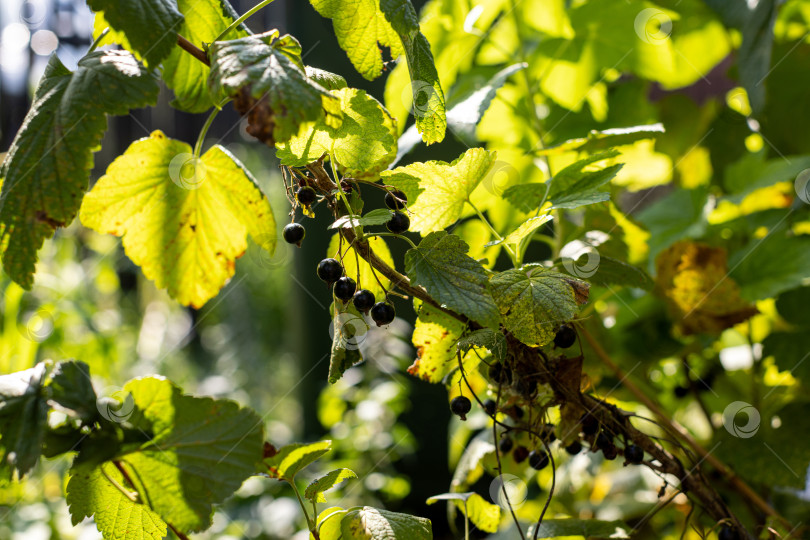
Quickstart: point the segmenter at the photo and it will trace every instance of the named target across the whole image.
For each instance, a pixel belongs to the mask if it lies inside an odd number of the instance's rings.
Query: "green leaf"
[[[340,507],[330,507],[320,513],[317,519],[317,524],[320,540],[342,540],[340,527],[343,517],[347,514],[347,510]]]
[[[325,475],[313,480],[307,487],[305,491],[305,498],[311,500],[316,503],[325,503],[326,499],[323,495],[324,492],[329,490],[344,480],[357,477],[355,472],[347,468],[340,468],[331,471]]]
[[[217,294],[234,272],[234,261],[246,251],[248,234],[270,253],[274,250],[276,230],[271,207],[249,172],[223,146],[213,146],[199,159],[193,157],[191,146],[168,138],[157,130],[151,136],[132,143],[125,153],[114,161],[84,200],[81,211],[82,224],[99,232],[121,236],[126,253],[159,288],[167,288],[170,295],[184,305],[200,307]]]
[[[488,277],[482,265],[467,255],[469,246],[457,236],[441,231],[432,233],[425,237],[417,248],[407,250],[405,257],[406,271],[414,284],[423,286],[433,298],[452,309],[486,326],[498,327],[498,310],[487,287]]]
[[[810,386],[810,332],[773,332],[762,341],[763,351],[763,357],[773,356],[776,364],[780,370],[787,371],[802,381],[803,385]]]
[[[118,0],[88,0],[89,7],[96,12],[103,12],[103,18],[110,27],[126,36],[127,44],[126,48],[138,54],[151,67],[156,66],[169,55],[177,41],[177,33],[184,18],[178,10],[176,0],[142,0],[135,2],[122,2]]]
[[[405,193],[409,202],[408,208],[411,220],[410,230],[425,233],[443,230],[457,221],[461,216],[465,201],[484,178],[493,164],[496,154],[480,148],[471,148],[451,163],[432,161],[416,163],[380,173],[384,182],[394,186]]]
[[[444,138],[447,125],[445,99],[429,43],[423,34],[417,33],[413,38],[402,35],[411,81],[412,97],[413,101],[412,105],[416,127],[422,135],[422,140],[429,145],[436,142],[441,142]]]
[[[177,46],[163,63],[163,79],[175,95],[175,99],[171,102],[171,106],[187,112],[203,113],[215,105],[214,99],[211,95],[208,88],[209,67]],[[237,17],[227,0],[177,0],[177,4],[186,21],[175,31],[193,44],[202,48],[204,44],[212,43]],[[225,36],[231,39],[246,37],[249,33],[244,24]]]
[[[332,313],[332,326],[333,340],[331,348],[329,373],[328,377],[329,382],[333,384],[339,380],[345,371],[363,359],[360,349],[361,344],[365,341],[370,327],[361,313],[350,302],[344,305],[340,302],[333,302],[330,309]]]
[[[420,29],[418,16],[411,0],[379,0],[380,8],[386,18],[393,28],[398,34],[411,36],[416,34]]]
[[[342,264],[344,268],[345,275],[357,281],[357,290],[364,288],[370,290],[378,301],[382,300],[386,292],[385,288],[390,288],[390,280],[378,272],[374,271],[370,265],[361,257],[355,253],[354,247],[347,248],[345,241],[339,253],[343,253]],[[371,250],[374,254],[391,267],[395,266],[391,253],[384,239],[380,237],[367,238]],[[328,257],[336,257],[340,247],[340,234],[332,235],[327,252]]]
[[[499,362],[503,362],[506,358],[507,354],[507,344],[505,336],[501,333],[488,328],[484,328],[470,333],[458,340],[457,345],[458,349],[464,353],[475,347],[487,348]]]
[[[535,183],[519,184],[508,187],[504,192],[502,197],[515,207],[525,213],[535,212],[548,198],[547,193],[551,186],[550,182],[544,183]]]
[[[340,125],[342,114],[339,100],[320,85],[308,79],[306,73],[278,47],[286,41],[295,40],[290,36],[279,37],[277,29],[263,34],[212,44],[209,50],[211,69],[208,82],[211,93],[218,100],[225,96],[235,97],[243,90],[256,100],[266,100],[270,117],[266,120],[272,127],[272,140],[280,142],[285,141],[297,133],[302,124],[319,120],[326,114],[325,123],[336,127]]]
[[[745,248],[729,256],[730,277],[740,285],[741,296],[748,300],[757,300],[773,297],[784,291],[789,290],[803,283],[810,274],[810,237],[788,237],[783,234],[783,229],[778,228],[771,231],[764,238],[754,238]]]
[[[98,412],[96,401],[97,397],[91,383],[89,368],[84,362],[76,361],[63,361],[56,364],[52,372],[48,386],[50,400],[65,408],[69,409],[77,413],[82,419],[89,420],[97,416]]]
[[[340,75],[324,70],[306,65],[305,71],[308,78],[319,85],[328,90],[339,90],[347,87],[348,86],[345,78]]]
[[[371,211],[361,217],[352,218],[349,216],[344,216],[338,219],[328,227],[329,229],[342,228],[349,228],[361,226],[367,226],[384,225],[390,220],[393,213],[391,210],[380,208]]]
[[[492,295],[501,313],[504,326],[517,338],[527,345],[538,347],[551,342],[560,323],[572,320],[578,312],[578,307],[587,300],[588,285],[563,273],[533,267],[529,272],[523,269],[512,269],[497,274],[489,281]]]
[[[255,412],[230,401],[184,395],[179,388],[167,380],[156,377],[133,379],[123,387],[133,398],[135,407],[129,421],[135,429],[150,435],[150,440],[134,450],[119,457],[135,483],[135,488],[144,502],[161,517],[182,531],[190,532],[204,530],[211,525],[212,505],[223,501],[237,490],[244,480],[253,474],[262,458],[263,448],[263,432],[262,421]]]
[[[428,498],[426,502],[429,505],[442,500],[454,501],[457,507],[464,512],[470,520],[479,530],[492,533],[497,532],[501,517],[500,507],[487,501],[477,493],[471,492],[463,493],[446,493]]]
[[[405,51],[398,35],[386,18],[380,8],[380,0],[310,0],[311,4],[322,16],[333,20],[334,31],[340,46],[347,54],[355,69],[367,80],[373,80],[382,73],[383,67],[382,48],[389,47],[391,58],[396,59]]]
[[[603,286],[616,285],[640,288],[648,291],[653,289],[654,285],[654,281],[644,270],[614,258],[604,256],[600,256],[598,266],[594,274],[586,278],[589,282],[595,285]]]
[[[329,125],[322,119],[306,127],[298,134],[285,143],[277,145],[277,156],[284,165],[299,167],[312,163],[325,154],[333,156],[346,175],[357,178],[374,176],[389,165],[395,157],[397,147],[395,122],[384,108],[378,101],[361,90],[350,88],[330,91],[340,100],[340,106],[343,113],[343,121],[338,129]]]
[[[264,463],[267,467],[271,477],[286,481],[292,481],[299,472],[331,450],[331,440],[326,440],[313,443],[296,443],[284,446],[274,455],[264,459]]]
[[[778,312],[783,318],[791,323],[803,326],[810,326],[810,312],[806,308],[810,303],[810,287],[801,287],[781,293],[776,300],[776,308]]]
[[[32,286],[37,252],[46,238],[51,237],[57,228],[67,226],[76,215],[88,183],[90,170],[93,165],[93,151],[98,148],[107,124],[105,114],[124,115],[132,108],[155,104],[159,87],[154,77],[138,63],[130,53],[121,51],[93,52],[81,59],[75,72],[70,71],[53,55],[35,92],[32,106],[14,140],[0,170],[0,245],[4,269],[13,280],[28,290]]]
[[[530,218],[524,222],[508,235],[500,240],[495,240],[488,243],[484,246],[488,247],[501,244],[515,245],[519,245],[524,239],[533,235],[536,230],[552,219],[552,215],[543,215]]]
[[[572,536],[590,538],[607,538],[616,539],[630,538],[631,528],[622,521],[612,521],[573,519],[544,519],[537,534],[537,539],[565,537]],[[534,525],[527,533],[527,537],[534,535]]]
[[[39,363],[35,367],[22,371],[0,376],[0,450],[2,454],[0,462],[0,473],[9,472],[7,479],[9,479],[15,468],[21,478],[37,463],[40,455],[43,434],[47,427],[48,406],[42,394],[42,386],[48,370],[46,363]],[[11,466],[7,470],[4,465]]]
[[[113,464],[105,463],[95,468],[79,467],[73,469],[66,490],[66,499],[71,515],[72,525],[77,525],[86,517],[93,517],[98,529],[106,540],[144,540],[149,539],[160,540],[167,536],[167,526],[160,516],[142,504],[134,502],[126,496],[104,476],[104,472],[120,486],[126,489],[127,483],[123,476]]]
[[[649,243],[649,260],[654,260],[656,255],[679,240],[686,238],[700,238],[706,230],[709,208],[707,208],[708,196],[707,190],[703,188],[694,189],[678,189],[643,210],[636,216],[638,220],[650,233]]]
[[[587,137],[569,140],[559,144],[534,152],[538,154],[553,155],[576,151],[580,153],[592,153],[609,149],[618,146],[628,145],[640,140],[656,138],[665,131],[662,123],[623,128],[617,128],[600,131],[594,130],[590,131]]]
[[[344,517],[341,523],[341,530],[344,540],[433,540],[431,521],[427,519],[411,515],[398,513],[366,506],[358,509],[350,510]]]
[[[487,429],[480,432],[470,440],[455,468],[451,482],[451,490],[455,491],[459,491],[467,489],[480,479],[485,471],[482,462],[486,457],[495,453],[495,447],[492,441],[492,431]]]
[[[510,76],[529,66],[525,63],[517,63],[502,69],[495,74],[484,84],[465,93],[461,96],[452,98],[448,104],[447,123],[454,135],[466,144],[472,146],[477,139],[476,134],[476,127],[489,107],[497,92],[505,83]]]
[[[564,208],[571,209],[588,204],[592,204],[609,200],[609,194],[597,190],[616,176],[622,165],[618,164],[595,170],[585,170],[598,162],[618,156],[620,154],[615,150],[609,150],[578,161],[566,167],[555,175],[551,182],[548,196],[555,208]]]
[[[409,374],[431,383],[439,383],[458,366],[456,343],[463,332],[465,325],[456,319],[428,304],[423,303],[418,310],[418,316],[414,326],[412,341],[416,351],[416,360],[407,370]]]

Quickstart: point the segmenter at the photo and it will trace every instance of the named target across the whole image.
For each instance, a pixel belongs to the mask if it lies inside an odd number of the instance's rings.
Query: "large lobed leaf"
[[[330,126],[325,117],[306,126],[286,143],[277,145],[277,156],[284,165],[299,167],[314,162],[325,154],[331,155],[348,176],[359,177],[374,176],[388,166],[396,156],[397,144],[395,122],[382,105],[363,90],[346,88],[332,91],[330,93],[340,100],[340,108],[343,114],[343,120],[339,127]]]
[[[0,194],[0,247],[4,269],[13,280],[25,288],[32,287],[37,252],[46,238],[51,237],[57,228],[67,226],[76,215],[88,184],[89,172],[93,165],[93,150],[97,149],[106,126],[105,114],[126,115],[130,109],[155,104],[159,88],[154,76],[142,67],[130,53],[120,51],[92,52],[80,60],[75,73],[68,70],[55,55],[51,57],[33,99],[33,104],[11,146],[0,171],[2,190]]]
[[[44,431],[47,427],[48,406],[43,393],[43,384],[48,372],[46,363],[39,363],[35,367],[15,373],[0,376],[0,479],[9,480],[15,468],[20,478],[33,467],[39,459]]]
[[[465,325],[461,322],[428,304],[422,304],[418,311],[418,315],[414,328],[412,339],[413,344],[416,349],[416,361],[406,370],[410,374],[431,383],[440,383],[446,375],[458,366],[456,344],[463,332]]]
[[[385,183],[395,186],[406,194],[409,202],[408,210],[411,214],[411,223],[410,230],[425,233],[443,230],[453,224],[461,217],[464,205],[472,192],[485,177],[494,162],[496,154],[481,148],[471,148],[450,164],[440,161],[421,162],[383,172],[381,176]]]
[[[177,41],[177,33],[184,19],[178,9],[176,0],[143,0],[137,1],[103,0],[88,0],[89,8],[98,13],[96,21],[103,21],[120,34],[116,40],[130,50],[138,54],[150,66],[156,66],[170,54]],[[101,26],[99,33],[105,29]]]
[[[544,345],[552,341],[560,323],[571,320],[576,316],[579,306],[587,300],[588,285],[562,273],[535,267],[528,271],[524,269],[511,269],[495,275],[490,282],[492,296],[500,311],[504,326],[525,344],[536,347]]]
[[[487,287],[488,279],[486,272],[481,264],[467,255],[469,247],[460,237],[441,231],[431,233],[423,239],[417,248],[411,249],[405,255],[406,271],[414,284],[423,286],[433,298],[449,308],[456,311],[485,326],[498,327],[498,309]]]
[[[269,203],[247,170],[221,146],[213,146],[198,160],[192,157],[190,147],[185,143],[168,138],[157,130],[150,137],[134,142],[123,155],[115,160],[85,199],[81,211],[82,224],[99,232],[122,236],[126,253],[159,288],[168,288],[169,293],[182,304],[198,307],[217,294],[234,272],[234,261],[246,251],[246,234],[266,242],[262,247],[272,252],[275,246],[275,223]]]
[[[156,513],[182,531],[199,531],[211,526],[212,504],[221,502],[232,494],[246,478],[253,474],[262,458],[263,446],[263,423],[256,413],[230,401],[184,395],[179,388],[169,381],[158,377],[133,379],[125,385],[124,390],[130,393],[135,403],[135,409],[129,421],[136,429],[150,435],[150,440],[134,450],[119,457],[135,483],[135,489],[143,501]]]
[[[307,78],[306,72],[296,62],[301,60],[298,56],[291,57],[285,47],[287,43],[292,43],[294,49],[300,49],[298,42],[290,36],[279,37],[278,31],[274,30],[260,35],[250,36],[239,39],[214,43],[210,47],[211,69],[208,82],[213,97],[234,96],[244,87],[254,99],[266,99],[272,115],[271,121],[273,141],[283,142],[296,134],[303,123],[318,120],[326,114],[325,122],[335,127],[339,126],[342,115],[339,100],[319,84]]]
[[[341,521],[342,540],[433,540],[431,521],[427,519],[415,516],[369,507],[364,507],[348,511]]]
[[[72,523],[76,525],[86,517],[93,517],[97,527],[105,540],[161,540],[167,535],[167,526],[160,516],[142,504],[133,501],[122,493],[120,489],[111,483],[110,478],[121,487],[127,486],[123,474],[108,462],[94,468],[74,467],[66,489],[66,500],[70,510]]]

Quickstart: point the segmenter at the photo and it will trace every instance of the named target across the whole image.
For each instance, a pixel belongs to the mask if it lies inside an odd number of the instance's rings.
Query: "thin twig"
[[[206,65],[210,67],[210,62],[206,54],[203,50],[199,48],[182,36],[178,34],[177,43],[181,48]]]

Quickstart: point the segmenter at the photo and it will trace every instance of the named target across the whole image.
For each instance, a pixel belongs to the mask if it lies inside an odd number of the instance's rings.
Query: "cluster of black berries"
[[[614,460],[618,455],[619,451],[614,443],[612,435],[605,429],[601,427],[598,420],[593,416],[589,414],[584,414],[580,421],[581,431],[588,438],[593,438],[592,447],[595,450],[600,450],[603,454],[604,458],[608,460]],[[625,459],[625,464],[632,464],[636,465],[641,464],[644,458],[644,450],[640,447],[626,441],[623,452]]]
[[[385,204],[389,209],[393,210],[392,216],[386,225],[389,231],[396,234],[400,234],[406,232],[409,228],[410,224],[410,220],[406,213],[399,211],[404,208],[407,203],[407,197],[401,190],[394,190],[385,194]]]
[[[372,292],[366,289],[356,290],[356,283],[354,279],[343,275],[344,270],[340,262],[332,258],[328,258],[319,262],[317,268],[317,275],[329,286],[333,286],[334,296],[339,300],[345,302],[351,300],[355,308],[364,313],[370,313],[372,318],[378,326],[389,324],[394,320],[396,313],[393,305],[387,301],[375,302],[375,298]]]

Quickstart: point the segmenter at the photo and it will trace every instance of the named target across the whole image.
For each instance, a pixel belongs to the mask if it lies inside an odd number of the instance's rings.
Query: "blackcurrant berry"
[[[300,203],[306,206],[308,206],[315,202],[317,195],[314,189],[308,186],[304,186],[299,188],[296,192],[296,197],[299,202]]]
[[[514,418],[516,419],[520,419],[524,416],[524,412],[521,408],[516,405],[509,410],[508,414]]]
[[[362,289],[354,295],[353,300],[354,307],[359,311],[366,313],[371,309],[375,302],[375,298],[372,292],[366,289]]]
[[[394,190],[385,194],[385,205],[390,209],[395,210],[399,210],[405,207],[405,205],[407,202],[407,197],[402,191],[398,190]]]
[[[345,302],[352,298],[356,289],[356,284],[355,280],[349,277],[340,277],[336,282],[334,286],[334,294],[336,298]]]
[[[634,464],[639,464],[643,461],[644,455],[643,449],[638,446],[632,444],[628,444],[624,450],[624,455],[627,462]]]
[[[467,397],[463,396],[458,396],[451,400],[450,407],[452,413],[458,416],[463,420],[466,420],[466,415],[470,412],[471,408],[471,401]]]
[[[519,464],[526,460],[529,455],[529,451],[526,447],[522,446],[516,446],[512,453],[512,455],[514,462]]]
[[[335,282],[343,275],[343,267],[336,259],[330,258],[321,260],[317,267],[317,274],[320,279],[330,284]]]
[[[496,403],[493,399],[488,399],[483,402],[483,406],[485,411],[489,416],[493,416],[495,414],[496,410]]]
[[[604,432],[600,432],[595,441],[595,446],[600,449],[603,450],[612,446],[613,444],[611,438]]]
[[[607,460],[615,460],[618,455],[618,450],[614,445],[609,446],[609,447],[602,449],[603,455]]]
[[[391,218],[387,224],[387,229],[391,232],[397,234],[401,234],[408,230],[410,223],[410,219],[406,214],[402,212],[397,211],[392,214]]]
[[[718,534],[718,540],[740,540],[740,535],[736,531],[736,530],[729,526],[723,526]]]
[[[543,439],[550,443],[556,440],[555,428],[554,424],[545,424],[542,431],[542,435]]]
[[[282,234],[285,241],[290,244],[294,244],[300,247],[301,243],[305,236],[305,228],[301,224],[295,223],[290,223],[284,227]]]
[[[513,446],[513,442],[511,438],[507,437],[503,437],[499,442],[498,446],[501,453],[506,454],[512,450]]]
[[[522,378],[518,380],[517,386],[517,390],[524,398],[529,398],[533,397],[537,390],[537,380],[535,379]]]
[[[588,414],[587,414],[582,417],[581,421],[582,431],[585,435],[595,435],[599,428],[598,420],[594,417]]]
[[[688,387],[682,386],[678,386],[674,388],[673,392],[675,396],[675,397],[680,398],[686,397],[689,393],[690,389]]]
[[[511,369],[500,363],[492,363],[488,369],[488,378],[494,383],[511,384],[512,378]]]
[[[582,449],[582,445],[579,441],[575,441],[569,445],[565,448],[566,452],[570,454],[571,455],[576,455],[580,453]]]
[[[387,302],[378,302],[371,307],[371,316],[377,325],[377,326],[381,326],[389,324],[394,320],[396,313],[393,305]]]
[[[554,340],[554,346],[565,349],[571,347],[575,343],[577,335],[575,330],[569,325],[562,325],[557,331]]]
[[[547,466],[549,462],[549,458],[546,452],[542,450],[536,450],[531,452],[528,457],[529,464],[533,469],[537,470],[541,470]]]

